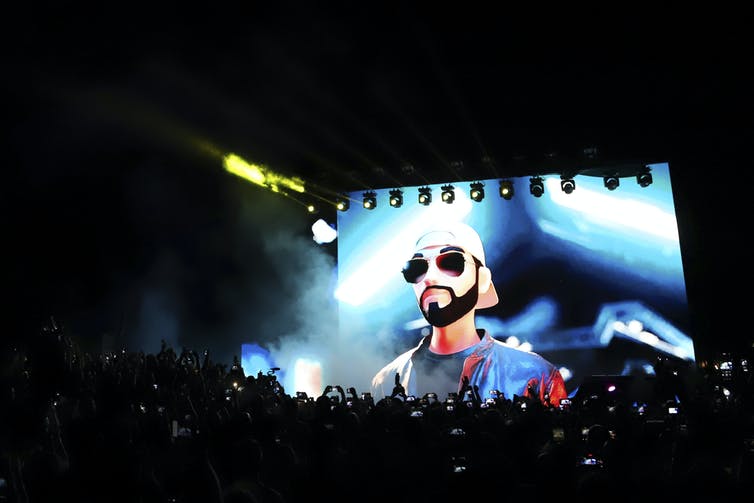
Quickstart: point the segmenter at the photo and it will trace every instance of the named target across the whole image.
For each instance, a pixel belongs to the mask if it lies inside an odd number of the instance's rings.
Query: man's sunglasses
[[[429,258],[420,257],[414,258],[407,261],[402,269],[402,273],[405,279],[409,283],[418,283],[422,279],[429,269],[429,261],[433,259],[438,269],[445,274],[452,277],[458,277],[463,273],[467,259],[463,253],[455,251],[440,254]],[[480,265],[480,263],[474,258],[475,264]]]

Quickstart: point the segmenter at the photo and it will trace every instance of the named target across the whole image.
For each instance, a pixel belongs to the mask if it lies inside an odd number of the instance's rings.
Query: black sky
[[[98,342],[102,333],[130,333],[121,341],[147,345],[145,323],[171,323],[148,309],[173,313],[179,339],[202,345],[214,333],[224,334],[231,346],[244,338],[255,312],[285,317],[286,301],[271,295],[286,279],[286,268],[269,265],[284,256],[297,262],[296,248],[272,252],[264,237],[282,230],[304,255],[318,252],[307,235],[310,218],[294,202],[250,186],[227,174],[206,146],[241,155],[326,188],[350,190],[443,181],[467,175],[449,167],[456,160],[477,171],[484,156],[495,159],[496,171],[481,173],[493,178],[513,167],[513,157],[524,156],[524,167],[534,167],[548,153],[574,157],[586,146],[597,146],[606,160],[669,161],[675,186],[692,313],[700,338],[743,345],[750,283],[748,237],[751,228],[747,195],[751,182],[752,98],[750,19],[742,13],[664,9],[624,10],[502,7],[493,3],[464,7],[415,2],[360,3],[214,2],[199,7],[177,2],[112,6],[54,3],[15,7],[5,31],[9,177],[3,191],[13,327],[21,334],[49,314],[58,315],[82,336]],[[411,177],[400,168],[412,163],[419,174]]]

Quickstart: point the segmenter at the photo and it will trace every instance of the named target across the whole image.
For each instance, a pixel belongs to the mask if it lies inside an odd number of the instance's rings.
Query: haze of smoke
[[[297,358],[307,358],[322,363],[322,384],[339,384],[345,388],[355,386],[359,392],[368,390],[372,376],[387,360],[376,351],[375,340],[356,340],[339,331],[337,308],[338,304],[333,295],[337,281],[335,260],[309,238],[292,235],[288,229],[281,228],[265,240],[265,251],[269,258],[271,266],[279,268],[281,281],[278,291],[274,293],[282,300],[280,311],[273,316],[262,320],[261,331],[272,330],[282,317],[291,326],[289,331],[272,340],[270,348],[274,360],[284,370],[293,370]],[[292,377],[289,373],[288,385],[292,385]]]
[[[110,303],[114,314],[124,313],[124,339],[116,342],[137,351],[158,352],[162,339],[179,351],[185,347],[201,352],[209,348],[213,361],[229,365],[235,356],[241,356],[241,344],[256,343],[270,351],[274,363],[289,380],[285,388],[291,392],[293,368],[298,357],[321,362],[322,383],[356,387],[359,392],[367,391],[373,374],[396,356],[391,333],[381,333],[376,326],[374,337],[363,338],[339,333],[338,304],[333,295],[337,284],[336,260],[333,253],[312,240],[310,227],[313,220],[301,207],[278,195],[237,184],[231,187],[227,196],[232,202],[223,207],[216,224],[208,225],[205,220],[187,222],[182,233],[187,238],[177,244],[161,240],[162,227],[146,229],[153,246],[140,273],[133,271]],[[134,195],[134,205],[145,200]]]
[[[160,348],[160,342],[164,340],[167,344],[174,348],[180,348],[179,331],[179,326],[177,317],[173,315],[174,308],[171,304],[174,298],[162,291],[151,290],[144,293],[139,314],[139,321],[132,340],[129,345],[132,350],[143,350],[150,353],[157,353]]]

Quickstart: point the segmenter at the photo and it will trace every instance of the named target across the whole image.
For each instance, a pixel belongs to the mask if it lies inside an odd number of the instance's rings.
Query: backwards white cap
[[[448,222],[436,226],[424,232],[416,242],[415,251],[434,246],[458,246],[476,258],[486,267],[485,255],[481,240],[477,232],[467,224],[460,222]],[[498,296],[494,284],[490,279],[490,286],[486,292],[480,293],[476,308],[480,309],[495,306],[498,302]]]

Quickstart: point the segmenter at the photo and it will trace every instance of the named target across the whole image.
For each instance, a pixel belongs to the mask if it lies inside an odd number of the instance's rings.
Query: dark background
[[[196,6],[176,3],[103,5],[41,3],[11,8],[4,21],[7,154],[2,199],[5,234],[8,340],[22,340],[52,314],[93,350],[120,344],[157,351],[160,337],[191,346],[213,346],[220,354],[237,351],[239,342],[270,339],[298,329],[290,314],[316,277],[305,274],[310,264],[333,261],[333,247],[315,247],[310,238],[311,217],[298,201],[261,189],[224,172],[217,152],[231,152],[306,181],[318,203],[338,192],[530,174],[582,166],[584,148],[597,147],[595,165],[670,162],[698,358],[750,345],[750,195],[752,179],[751,17],[741,12],[662,8],[609,10],[605,7],[539,6],[533,9],[488,3],[466,6],[416,2],[344,3],[222,2]],[[334,220],[331,208],[318,215]]]

